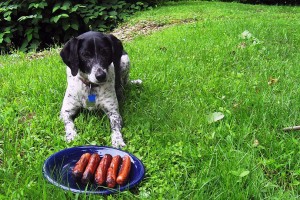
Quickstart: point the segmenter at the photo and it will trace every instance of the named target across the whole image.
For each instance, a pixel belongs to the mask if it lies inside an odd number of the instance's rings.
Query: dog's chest
[[[114,74],[110,72],[110,76],[108,77],[108,81],[103,83],[98,86],[92,87],[82,82],[79,75],[75,76],[75,77],[71,75],[71,71],[67,67],[67,77],[68,85],[66,93],[68,104],[71,106],[81,107],[86,108],[90,110],[99,109],[106,110],[115,109],[118,105],[115,89]],[[88,99],[90,95],[90,100]]]
[[[108,107],[108,105],[112,105],[115,104],[116,94],[115,95],[114,83],[112,82],[107,82],[96,87],[91,87],[85,84],[79,79],[76,77],[69,77],[68,84],[67,92],[67,96],[70,98],[69,103],[70,104],[76,105],[77,107],[81,107],[86,108],[90,110],[98,109],[102,109]]]
[[[90,110],[98,109],[102,109],[106,107],[111,104],[114,104],[115,94],[114,87],[109,85],[110,84],[106,84],[96,87],[88,88],[90,87],[85,86],[82,94],[77,95],[80,97],[81,97],[81,102],[84,108],[86,108]]]

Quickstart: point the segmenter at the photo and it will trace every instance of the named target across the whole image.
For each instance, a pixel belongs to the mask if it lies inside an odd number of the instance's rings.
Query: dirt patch
[[[199,20],[195,19],[186,19],[182,20],[178,19],[180,20],[171,20],[167,22],[163,22],[147,21],[141,21],[137,23],[134,25],[130,25],[126,24],[118,28],[111,33],[116,36],[118,38],[123,41],[129,41],[140,35],[148,35],[152,33],[169,27],[180,24],[186,24],[193,23]]]
[[[26,54],[26,59],[30,61],[41,59],[47,58],[46,57],[51,55],[55,55],[59,54],[59,52],[63,49],[61,48],[52,48],[50,49],[37,52],[30,52]]]

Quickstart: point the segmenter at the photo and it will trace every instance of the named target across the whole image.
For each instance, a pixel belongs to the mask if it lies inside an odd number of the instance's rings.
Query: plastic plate
[[[144,166],[138,158],[131,154],[125,151],[118,149],[110,147],[102,146],[77,146],[79,147],[68,148],[55,153],[45,160],[43,167],[43,174],[46,179],[54,185],[66,190],[76,193],[99,194],[110,194],[130,189],[134,187],[141,182],[144,177],[145,171]],[[121,186],[117,185],[114,189],[103,186],[98,186],[93,183],[86,185],[79,182],[81,181],[76,181],[71,174],[76,162],[80,159],[81,155],[88,152],[91,153],[98,153],[101,157],[105,154],[109,154],[113,156],[118,155],[122,157],[125,155],[130,155],[132,164],[128,184]]]

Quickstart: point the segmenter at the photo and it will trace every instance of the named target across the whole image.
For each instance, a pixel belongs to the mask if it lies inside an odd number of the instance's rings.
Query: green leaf
[[[29,5],[29,9],[32,8],[38,8],[39,7],[39,3],[32,3]]]
[[[249,175],[250,171],[248,170],[244,170],[246,171],[241,172],[239,176],[240,177],[244,177],[248,175]]]
[[[81,13],[83,9],[87,7],[85,6],[80,4],[76,4],[73,8],[72,6],[71,12],[74,12],[78,10],[78,8],[82,8],[81,11]]]
[[[207,120],[210,125],[212,123],[218,121],[224,118],[224,114],[220,112],[215,112],[213,113],[212,113],[207,116]]]
[[[117,16],[118,13],[116,11],[112,11],[108,13],[110,16]]]
[[[55,16],[51,18],[50,21],[51,22],[55,22],[55,23],[59,20],[59,16]]]
[[[33,19],[37,17],[38,17],[36,13],[35,15],[33,15],[23,16],[18,19],[18,21],[23,21],[27,19]]]
[[[63,26],[63,28],[65,31],[69,29],[70,25],[69,22],[64,22],[62,26]]]
[[[58,16],[60,16],[60,18],[68,18],[70,16],[67,14],[62,14]]]
[[[35,30],[31,28],[30,28],[26,30],[25,33],[26,35],[30,34]]]
[[[8,11],[4,13],[3,16],[5,17],[10,16],[12,12],[10,11]]]
[[[61,8],[61,10],[68,10],[70,8],[71,2],[67,1],[68,2],[65,2]]]
[[[47,2],[42,2],[38,4],[39,6],[39,8],[44,8],[48,5]]]
[[[5,33],[10,33],[11,32],[11,28],[10,27],[6,27],[4,30]]]
[[[53,8],[52,13],[53,13],[60,8],[61,4],[62,3],[56,3]]]
[[[106,8],[107,7],[99,6],[97,8],[97,12],[100,12],[105,10]]]
[[[53,22],[57,23],[58,22],[60,18],[67,18],[70,16],[67,14],[61,14],[56,16],[55,16],[50,19],[51,22]]]
[[[26,48],[28,44],[28,41],[26,40],[24,40],[20,48],[21,51],[24,51],[28,49]]]
[[[27,34],[27,40],[30,41],[32,40],[32,34]]]
[[[11,21],[11,17],[9,16],[3,19],[7,20],[5,21]]]
[[[88,16],[87,18],[86,16],[83,20],[85,24],[88,24],[89,20]]]
[[[72,24],[71,23],[71,27],[75,30],[78,30],[79,28],[78,24],[74,24],[76,23]]]
[[[74,6],[71,10],[71,12],[73,12],[78,11],[76,10],[80,7],[78,6]]]
[[[41,2],[37,3],[31,3],[28,8],[30,9],[31,8],[42,8],[42,9],[46,7],[48,5],[47,2]]]

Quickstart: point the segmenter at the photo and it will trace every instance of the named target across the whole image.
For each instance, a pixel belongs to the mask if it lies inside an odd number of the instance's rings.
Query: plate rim
[[[135,187],[136,186],[144,179],[145,175],[145,167],[141,160],[134,155],[124,150],[108,146],[90,145],[80,145],[82,146],[77,146],[65,148],[54,153],[47,157],[43,163],[42,172],[45,179],[52,184],[62,189],[68,191],[72,191],[70,192],[74,193],[95,194],[106,195],[124,191]],[[118,188],[108,188],[104,190],[100,191],[101,190],[84,190],[67,187],[67,186],[60,184],[49,176],[46,172],[46,166],[47,162],[58,154],[72,149],[78,149],[92,148],[95,149],[99,148],[110,149],[120,151],[130,155],[133,159],[137,160],[141,167],[141,170],[139,174],[141,174],[141,175],[138,180],[128,185],[122,186],[118,186]]]

